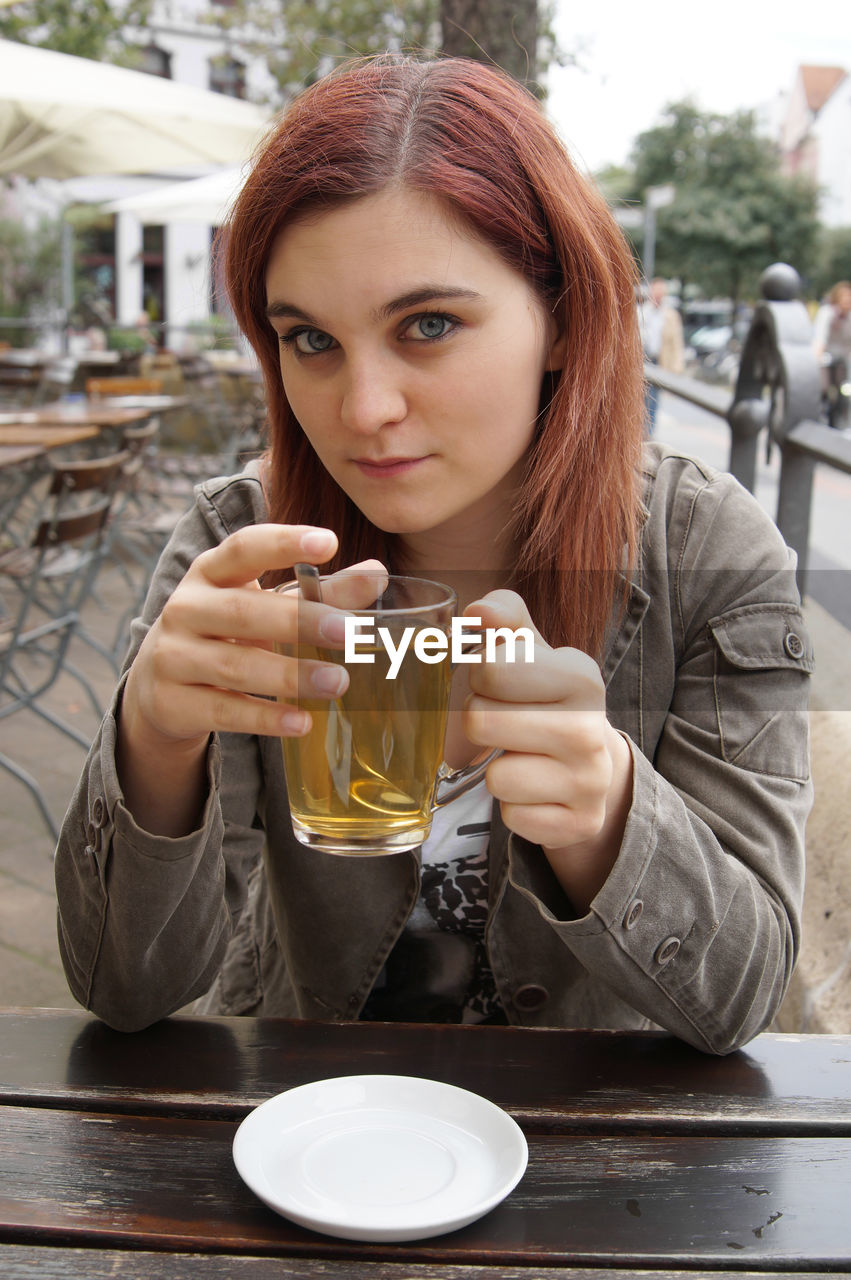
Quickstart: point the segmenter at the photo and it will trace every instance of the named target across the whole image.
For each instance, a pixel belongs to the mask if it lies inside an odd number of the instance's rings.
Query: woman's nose
[[[405,417],[407,410],[406,400],[396,372],[385,362],[377,359],[352,365],[347,369],[345,383],[343,387],[340,413],[343,424],[351,430],[364,433],[372,433],[389,424],[397,423]]]

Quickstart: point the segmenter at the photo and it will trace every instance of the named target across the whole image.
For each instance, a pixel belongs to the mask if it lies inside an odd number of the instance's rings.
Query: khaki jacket
[[[704,1050],[723,1053],[742,1045],[771,1022],[786,990],[798,948],[804,873],[803,833],[810,802],[807,701],[812,655],[799,608],[792,555],[757,502],[727,475],[650,443],[646,453],[646,508],[641,561],[632,578],[627,609],[610,630],[603,666],[611,721],[628,737],[634,757],[634,795],[619,858],[587,914],[577,918],[539,849],[507,833],[495,806],[489,858],[488,957],[509,1021],[536,1026],[619,1028],[661,1026]],[[66,816],[56,857],[60,947],[72,992],[81,1003],[119,1030],[139,1029],[197,999],[203,1012],[340,1020],[356,1019],[419,894],[419,859],[416,851],[378,858],[338,858],[306,849],[291,834],[279,741],[228,734],[212,741],[208,759],[209,795],[200,829],[180,840],[153,837],[137,826],[122,802],[114,752],[119,687]],[[164,556],[133,634],[133,649],[194,557],[240,526],[266,518],[260,483],[252,472],[202,484]]]

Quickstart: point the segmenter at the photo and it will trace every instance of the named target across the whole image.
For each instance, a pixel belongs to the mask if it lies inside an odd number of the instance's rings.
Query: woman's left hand
[[[504,751],[487,769],[487,787],[500,802],[502,817],[509,830],[541,847],[576,911],[586,911],[617,858],[631,801],[633,757],[624,738],[609,723],[606,716],[604,683],[598,665],[584,652],[569,647],[552,649],[538,633],[519,594],[498,589],[470,605],[464,614],[482,619],[483,628],[529,628],[534,636],[534,661],[525,661],[522,641],[516,647],[516,661],[506,661],[510,649],[499,643],[494,661],[469,666],[471,693],[464,710],[463,722],[466,735],[475,744]]]

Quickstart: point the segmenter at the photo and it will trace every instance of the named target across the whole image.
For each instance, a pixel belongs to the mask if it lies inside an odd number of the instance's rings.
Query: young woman
[[[232,306],[263,367],[269,414],[269,452],[242,474],[205,483],[163,557],[133,639],[130,661],[67,816],[56,859],[61,951],[75,997],[116,1028],[137,1029],[199,998],[200,1010],[326,1019],[409,1018],[623,1028],[661,1026],[706,1050],[726,1053],[765,1028],[779,1008],[796,956],[803,877],[803,830],[809,804],[806,704],[810,655],[796,596],[793,558],[762,509],[729,477],[652,444],[642,449],[643,390],[632,259],[604,202],[578,174],[531,96],[495,70],[466,61],[383,59],[347,68],[317,83],[292,106],[258,157],[229,221],[225,262]],[[298,663],[273,648],[296,637],[296,614],[270,589],[302,559],[331,572],[360,563],[453,582],[466,609],[489,625],[536,628],[535,663],[470,666],[470,693],[451,719],[445,754],[454,766],[498,746],[483,787],[449,806],[421,851],[377,858],[324,856],[297,843],[289,819],[278,738],[307,731],[297,693],[334,698],[347,678],[336,663]],[[339,639],[325,610],[326,640]]]

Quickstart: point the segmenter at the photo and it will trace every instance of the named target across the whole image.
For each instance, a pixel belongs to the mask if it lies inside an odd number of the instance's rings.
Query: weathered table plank
[[[626,1280],[634,1276],[650,1280],[834,1280],[835,1272],[662,1271],[648,1270],[639,1273],[604,1269],[558,1268],[482,1267],[459,1264],[425,1264],[381,1263],[348,1259],[344,1261],[287,1259],[283,1272],[281,1258],[215,1254],[168,1253],[11,1245],[0,1248],[0,1270],[5,1280],[137,1280],[281,1280],[285,1276],[287,1280]]]
[[[720,1132],[807,1135],[851,1133],[851,1037],[761,1035],[744,1050],[724,1058],[705,1055],[665,1034],[632,1034],[484,1027],[315,1023],[268,1019],[171,1018],[135,1035],[118,1034],[84,1013],[22,1011],[4,1014],[0,1052],[0,1102],[152,1113],[241,1118],[255,1105],[284,1089],[319,1078],[360,1073],[417,1074],[467,1087],[506,1108],[529,1133],[584,1131]]]
[[[851,1257],[851,1223],[847,1195],[851,1182],[851,1142],[832,1138],[632,1136],[540,1136],[531,1138],[528,1173],[506,1201],[477,1223],[431,1241],[369,1245],[371,1260],[538,1266],[570,1265],[619,1268],[845,1269]],[[303,1230],[265,1207],[241,1181],[232,1162],[233,1121],[135,1116],[6,1106],[0,1127],[0,1235],[7,1243],[80,1245],[285,1255],[320,1258],[363,1257],[364,1246]]]
[[[0,1245],[0,1272],[5,1280],[114,1280],[117,1275],[123,1280],[281,1280],[285,1275],[287,1280],[622,1280],[639,1275],[641,1280],[753,1280],[834,1280],[835,1271],[643,1271],[639,1272],[611,1271],[605,1268],[559,1267],[478,1267],[460,1263],[360,1262],[351,1257],[340,1263],[327,1259],[287,1258],[285,1272],[280,1258],[217,1253],[152,1253],[142,1250],[60,1248],[54,1246]]]

